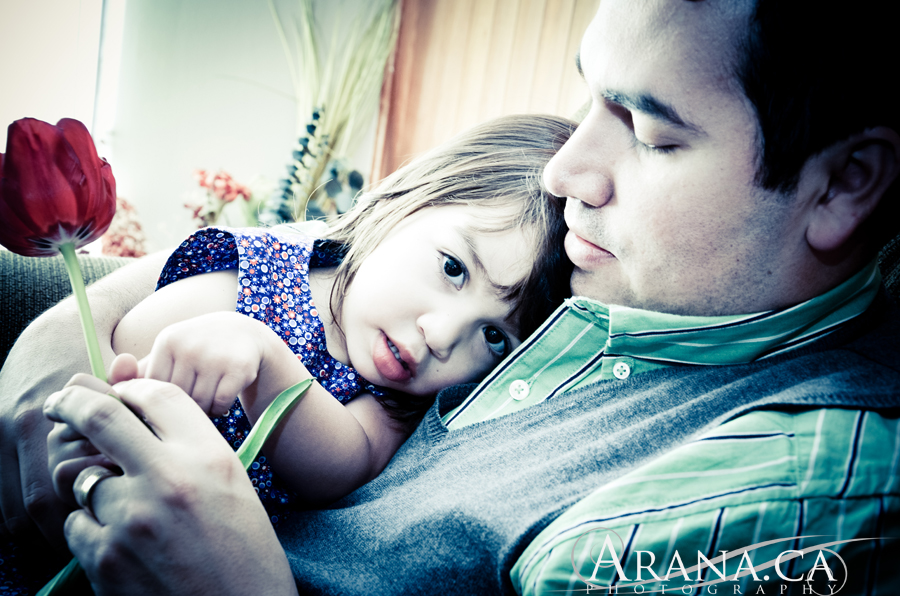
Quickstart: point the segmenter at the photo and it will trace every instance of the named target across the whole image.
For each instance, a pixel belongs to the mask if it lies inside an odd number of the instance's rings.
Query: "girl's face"
[[[415,395],[431,395],[451,385],[480,380],[520,342],[514,325],[506,320],[512,306],[502,298],[502,288],[523,280],[532,265],[533,246],[529,237],[518,229],[495,233],[477,232],[496,211],[491,208],[455,205],[421,210],[399,223],[362,263],[345,296],[341,311],[341,325],[345,334],[343,345],[329,346],[329,351],[339,360],[347,362],[371,383]]]

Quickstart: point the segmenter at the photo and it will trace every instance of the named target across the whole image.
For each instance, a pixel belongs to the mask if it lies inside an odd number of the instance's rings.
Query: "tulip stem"
[[[106,383],[107,379],[93,320],[86,294],[85,287],[81,271],[75,251],[74,243],[65,243],[58,246],[61,251],[77,303],[83,331],[87,347],[91,368],[93,375]]]
[[[87,297],[82,274],[73,243],[64,243],[59,246],[76,300],[83,332],[85,339],[92,371],[95,376],[105,382],[107,378]],[[38,592],[38,596],[49,596],[57,594],[63,594],[71,590],[74,583],[79,577],[83,576],[83,571],[77,559],[73,558],[59,573]]]

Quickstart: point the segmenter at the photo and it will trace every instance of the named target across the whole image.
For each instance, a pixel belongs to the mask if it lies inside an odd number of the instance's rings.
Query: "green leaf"
[[[256,458],[260,450],[271,434],[286,414],[299,400],[305,393],[313,382],[313,378],[308,378],[292,386],[279,394],[266,409],[237,451],[237,455],[246,470]]]
[[[62,593],[82,576],[83,571],[77,559],[73,558],[59,573],[38,592],[37,596],[48,596]]]

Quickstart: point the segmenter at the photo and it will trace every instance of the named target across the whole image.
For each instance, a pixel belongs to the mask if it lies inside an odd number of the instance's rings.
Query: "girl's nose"
[[[464,316],[447,309],[425,313],[418,318],[417,323],[419,329],[431,354],[440,361],[444,362],[448,359],[459,342],[465,326]]]

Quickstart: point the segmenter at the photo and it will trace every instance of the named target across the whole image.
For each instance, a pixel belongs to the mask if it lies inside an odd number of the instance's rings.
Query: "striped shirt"
[[[761,594],[843,593],[848,594],[900,593],[890,561],[900,552],[900,540],[862,540],[892,532],[900,537],[900,479],[900,423],[879,413],[839,409],[818,409],[801,412],[759,411],[748,413],[598,489],[562,514],[533,540],[510,572],[515,590],[524,595],[603,593],[618,588],[620,593]],[[450,430],[520,410],[601,379],[627,384],[630,377],[660,367],[740,364],[764,359],[819,339],[868,309],[882,282],[875,261],[848,280],[825,294],[789,308],[742,316],[686,317],[604,305],[585,298],[571,298],[457,407],[443,418]],[[813,584],[784,580],[813,571]],[[829,551],[838,552],[846,568]],[[809,550],[803,557],[789,551]]]
[[[872,412],[831,408],[801,412],[757,411],[725,423],[712,432],[604,486],[566,511],[540,533],[519,559],[510,574],[515,588],[524,595],[605,593],[610,585],[621,593],[650,592],[686,594],[831,594],[829,583],[837,593],[849,595],[900,594],[900,574],[895,567],[900,550],[900,538],[900,483],[897,466],[900,459],[900,421]],[[813,570],[813,585],[785,580],[808,575]],[[620,565],[597,565],[618,558]],[[601,551],[608,535],[612,548]],[[789,551],[805,551],[803,558]],[[713,580],[717,585],[696,586]]]
[[[587,298],[577,297],[567,300],[546,322],[487,377],[463,403],[444,417],[444,423],[452,429],[521,410],[565,392],[601,380],[617,379],[625,384],[630,376],[664,366],[683,365],[720,365],[748,363],[793,349],[823,337],[866,310],[877,294],[882,280],[875,260],[838,287],[793,307],[746,315],[707,317],[673,315],[618,306],[607,306]]]

